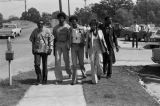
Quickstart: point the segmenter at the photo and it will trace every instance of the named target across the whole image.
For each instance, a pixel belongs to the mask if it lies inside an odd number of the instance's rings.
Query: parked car
[[[4,24],[3,24],[2,28],[0,30],[0,37],[9,37],[9,36],[13,38],[17,37],[15,36],[20,36],[21,34],[22,29],[21,28],[17,28],[19,27],[15,24],[6,23]]]
[[[158,30],[152,34],[151,38],[156,39],[160,39],[160,29]]]
[[[125,27],[121,30],[120,35],[120,37],[124,37],[126,39],[124,40],[129,40],[129,42],[131,37],[132,39],[132,34],[133,32],[130,27]]]
[[[156,63],[160,64],[160,48],[156,48],[152,49],[152,57],[151,58],[154,63]]]

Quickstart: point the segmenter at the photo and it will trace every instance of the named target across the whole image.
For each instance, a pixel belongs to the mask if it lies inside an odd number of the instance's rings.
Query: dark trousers
[[[47,59],[48,55],[46,54],[34,54],[34,61],[35,71],[37,75],[38,76],[36,77],[41,79],[41,77],[43,81],[47,81],[47,76],[48,72],[47,65]],[[41,58],[42,60],[42,68],[43,66],[42,71],[41,73],[41,69],[40,66],[41,64]]]
[[[107,70],[107,75],[111,75],[112,73],[112,64],[115,63],[116,59],[115,61],[115,56],[114,52],[112,48],[109,49],[109,54],[105,53],[103,53],[103,73],[106,73]]]
[[[132,46],[134,49],[135,42],[136,44],[136,48],[138,48],[138,32],[133,32],[132,37]]]

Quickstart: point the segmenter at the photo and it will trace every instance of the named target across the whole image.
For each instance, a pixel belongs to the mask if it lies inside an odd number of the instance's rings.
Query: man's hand
[[[88,60],[88,52],[85,52],[85,56]]]
[[[52,49],[49,49],[47,53],[49,55],[51,55]]]
[[[116,50],[116,52],[119,52],[119,49],[117,45]]]

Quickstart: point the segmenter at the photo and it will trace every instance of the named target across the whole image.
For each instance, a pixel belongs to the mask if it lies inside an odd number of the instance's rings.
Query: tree
[[[132,23],[134,19],[133,14],[127,10],[125,9],[119,9],[116,11],[116,15],[114,17],[114,21],[119,23],[125,26],[130,26]]]
[[[41,17],[39,11],[35,8],[30,8],[28,11],[28,20],[33,22],[37,22]]]
[[[137,17],[140,16],[143,22],[147,24],[147,23],[151,22],[153,22],[151,23],[156,22],[156,21],[159,17],[158,16],[159,13],[157,12],[160,11],[160,1],[158,0],[138,0],[138,2],[134,8],[133,11],[133,15],[134,13],[135,18],[139,18]]]
[[[28,12],[23,12],[21,18],[19,19],[24,20],[28,20]]]
[[[116,11],[122,8],[128,10],[129,13],[131,9],[132,11],[133,5],[134,7],[132,0],[103,0],[99,3],[94,4],[94,6],[92,6],[92,10],[96,15],[97,13],[97,16],[99,20],[103,20],[106,15],[108,15],[112,17],[114,17],[116,15]]]
[[[23,20],[28,20],[36,23],[41,17],[39,11],[35,8],[31,8],[27,11],[29,12],[23,12],[21,18]]]
[[[44,22],[46,25],[50,25],[50,22],[52,18],[52,15],[48,13],[44,12],[42,14],[42,18]]]
[[[19,20],[19,17],[12,15],[8,17],[10,18],[7,20],[11,21],[15,20]]]
[[[3,16],[0,12],[0,29],[2,27],[3,17]]]
[[[94,18],[96,19],[97,17],[95,13],[92,13],[91,8],[87,7],[83,8],[80,8],[82,9],[76,8],[76,12],[75,10],[74,15],[75,15],[79,18],[80,24],[85,25],[85,24],[89,24],[90,20]]]
[[[57,19],[57,16],[59,12],[60,11],[56,11],[52,13],[52,17],[53,19]]]
[[[4,21],[3,20],[3,16],[1,12],[0,14],[0,22]]]

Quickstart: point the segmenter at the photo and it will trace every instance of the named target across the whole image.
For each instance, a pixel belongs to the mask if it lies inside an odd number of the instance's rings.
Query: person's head
[[[106,16],[104,20],[105,22],[105,26],[110,26],[108,25],[112,24],[112,18],[110,16]]]
[[[44,25],[44,21],[43,20],[39,20],[37,23],[38,29],[42,30]]]
[[[69,23],[70,21],[72,25],[75,29],[77,26],[78,19],[77,16],[72,16],[69,18]]]
[[[134,24],[137,24],[137,21],[134,21]]]
[[[96,19],[92,19],[90,22],[90,24],[89,24],[91,28],[91,31],[95,31],[98,27],[98,23]]]
[[[57,16],[57,20],[58,19],[60,24],[63,24],[66,18],[66,14],[64,12],[60,12]]]

